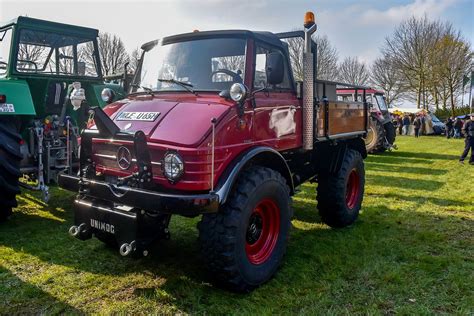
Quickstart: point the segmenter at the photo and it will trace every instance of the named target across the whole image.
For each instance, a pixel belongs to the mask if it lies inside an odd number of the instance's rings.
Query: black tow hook
[[[69,234],[73,237],[83,240],[88,239],[92,237],[92,235],[88,229],[85,223],[83,223],[78,226],[72,225],[69,230]]]
[[[120,255],[124,256],[124,257],[128,256],[132,256],[132,254],[135,258],[137,255],[140,256],[140,254],[137,254],[137,243],[135,240],[129,243],[125,243],[120,246],[119,251]],[[148,250],[144,250],[140,253],[144,257],[148,256]]]

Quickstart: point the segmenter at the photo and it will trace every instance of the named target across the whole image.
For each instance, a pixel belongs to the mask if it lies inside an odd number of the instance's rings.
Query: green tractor
[[[98,49],[98,30],[24,17],[18,18],[0,26],[0,220],[5,220],[11,213],[11,209],[17,206],[16,198],[21,186],[34,190],[40,190],[45,201],[49,200],[48,183],[56,181],[58,173],[71,173],[77,165],[80,130],[86,126],[89,119],[89,106],[104,106],[116,99],[125,97],[124,87],[117,84],[104,83]]]

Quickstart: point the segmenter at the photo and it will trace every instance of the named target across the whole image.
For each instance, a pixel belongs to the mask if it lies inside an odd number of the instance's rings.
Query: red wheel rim
[[[352,169],[349,175],[346,188],[346,203],[347,207],[351,209],[355,207],[358,201],[359,196],[360,186],[359,176],[356,170],[357,169]]]
[[[250,216],[246,236],[246,243],[245,248],[248,259],[252,264],[257,265],[264,263],[271,255],[276,245],[278,239],[280,228],[280,211],[275,202],[269,199],[265,199],[260,202],[257,205]]]

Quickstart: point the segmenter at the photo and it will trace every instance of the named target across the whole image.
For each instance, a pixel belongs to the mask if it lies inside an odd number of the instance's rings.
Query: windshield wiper
[[[157,80],[160,82],[171,83],[179,85],[186,89],[188,91],[194,94],[194,95],[198,95],[197,94],[192,88],[193,88],[193,85],[189,83],[184,82],[173,79],[161,79],[161,78]]]
[[[138,85],[139,84],[131,84],[130,86],[143,89],[144,91],[145,89],[144,93],[145,92],[153,96],[154,96],[154,90],[150,88]],[[138,93],[140,92],[136,92],[134,93]]]

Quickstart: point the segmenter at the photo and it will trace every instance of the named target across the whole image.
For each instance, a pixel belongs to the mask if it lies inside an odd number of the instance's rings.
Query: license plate
[[[0,104],[0,113],[14,113],[15,111],[14,105],[13,104],[1,103]]]
[[[160,112],[121,112],[116,119],[118,121],[123,121],[127,120],[134,121],[154,121],[160,114]]]

